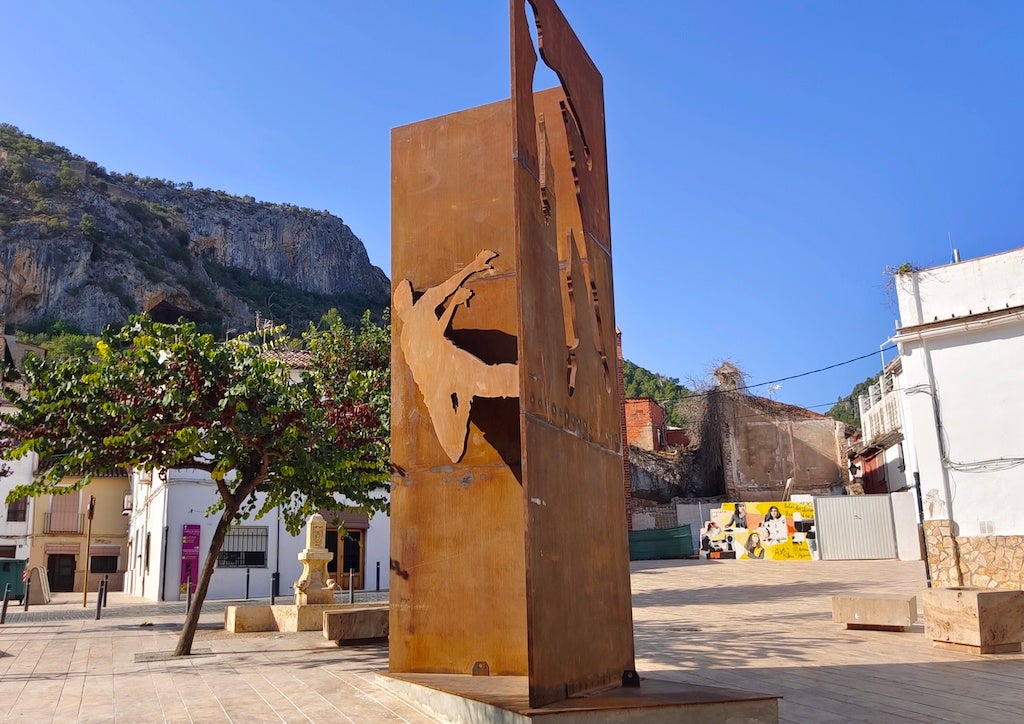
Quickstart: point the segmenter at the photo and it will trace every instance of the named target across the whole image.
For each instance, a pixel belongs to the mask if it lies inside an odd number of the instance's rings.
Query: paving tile
[[[1019,692],[1024,690],[1024,655],[977,656],[932,648],[920,624],[906,633],[847,631],[830,622],[831,595],[866,590],[914,595],[925,589],[922,564],[893,561],[849,562],[702,562],[654,561],[632,564],[637,663],[641,675],[784,695],[780,715],[785,722],[1007,722],[1024,720]],[[385,646],[338,648],[325,643],[318,632],[229,635],[222,630],[224,602],[208,602],[194,645],[212,649],[213,656],[136,663],[135,653],[173,650],[184,611],[182,603],[159,604],[113,595],[99,622],[72,599],[51,607],[37,606],[0,628],[0,720],[110,722],[429,722],[431,718],[375,684],[373,672],[387,667]]]

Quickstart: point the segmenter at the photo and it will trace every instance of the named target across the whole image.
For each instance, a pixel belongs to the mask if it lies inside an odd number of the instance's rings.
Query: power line
[[[734,390],[749,390],[759,387],[800,378],[830,370],[869,358],[896,348],[896,345],[890,345],[863,355],[816,369],[763,382],[749,385],[737,386]],[[678,398],[670,398],[655,401],[659,403],[678,402],[694,398],[707,396],[721,391],[716,388],[705,392],[693,392]]]
[[[895,345],[888,346],[861,356],[813,370],[761,383],[735,388],[738,389],[748,389],[804,377],[839,367],[859,361],[890,350],[895,349]]]

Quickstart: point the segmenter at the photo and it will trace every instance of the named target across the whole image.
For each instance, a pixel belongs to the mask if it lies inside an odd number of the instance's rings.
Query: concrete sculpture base
[[[478,676],[443,674],[402,674],[378,673],[377,683],[403,699],[443,721],[474,722],[501,722],[505,724],[527,724],[531,722],[551,722],[555,724],[574,724],[588,722],[626,722],[638,724],[672,721],[684,721],[700,724],[732,722],[757,723],[778,722],[778,696],[648,679],[642,679],[640,688],[619,688],[534,708],[529,707],[528,678],[524,676]]]

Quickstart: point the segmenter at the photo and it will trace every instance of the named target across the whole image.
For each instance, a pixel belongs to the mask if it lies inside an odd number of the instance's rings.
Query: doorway
[[[344,531],[341,535],[337,529],[327,530],[326,548],[332,553],[332,557],[328,564],[328,574],[335,579],[340,590],[347,590],[349,585],[349,572],[352,571],[352,589],[359,590],[364,588],[364,555],[363,538],[365,531],[357,529]]]
[[[74,591],[76,556],[69,554],[48,554],[47,573],[51,591],[56,592],[70,592]]]

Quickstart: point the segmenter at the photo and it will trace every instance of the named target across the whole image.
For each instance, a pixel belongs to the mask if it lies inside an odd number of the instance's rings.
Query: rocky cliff
[[[254,199],[162,180],[113,173],[54,144],[39,141],[8,125],[0,125],[0,313],[9,328],[36,328],[58,320],[95,334],[107,324],[123,322],[130,313],[146,311],[159,319],[191,318],[218,335],[252,328],[255,313],[288,324],[294,331],[334,306],[350,321],[369,309],[379,314],[389,301],[389,283],[383,271],[370,263],[363,244],[341,220],[331,214],[284,204],[257,203]]]

